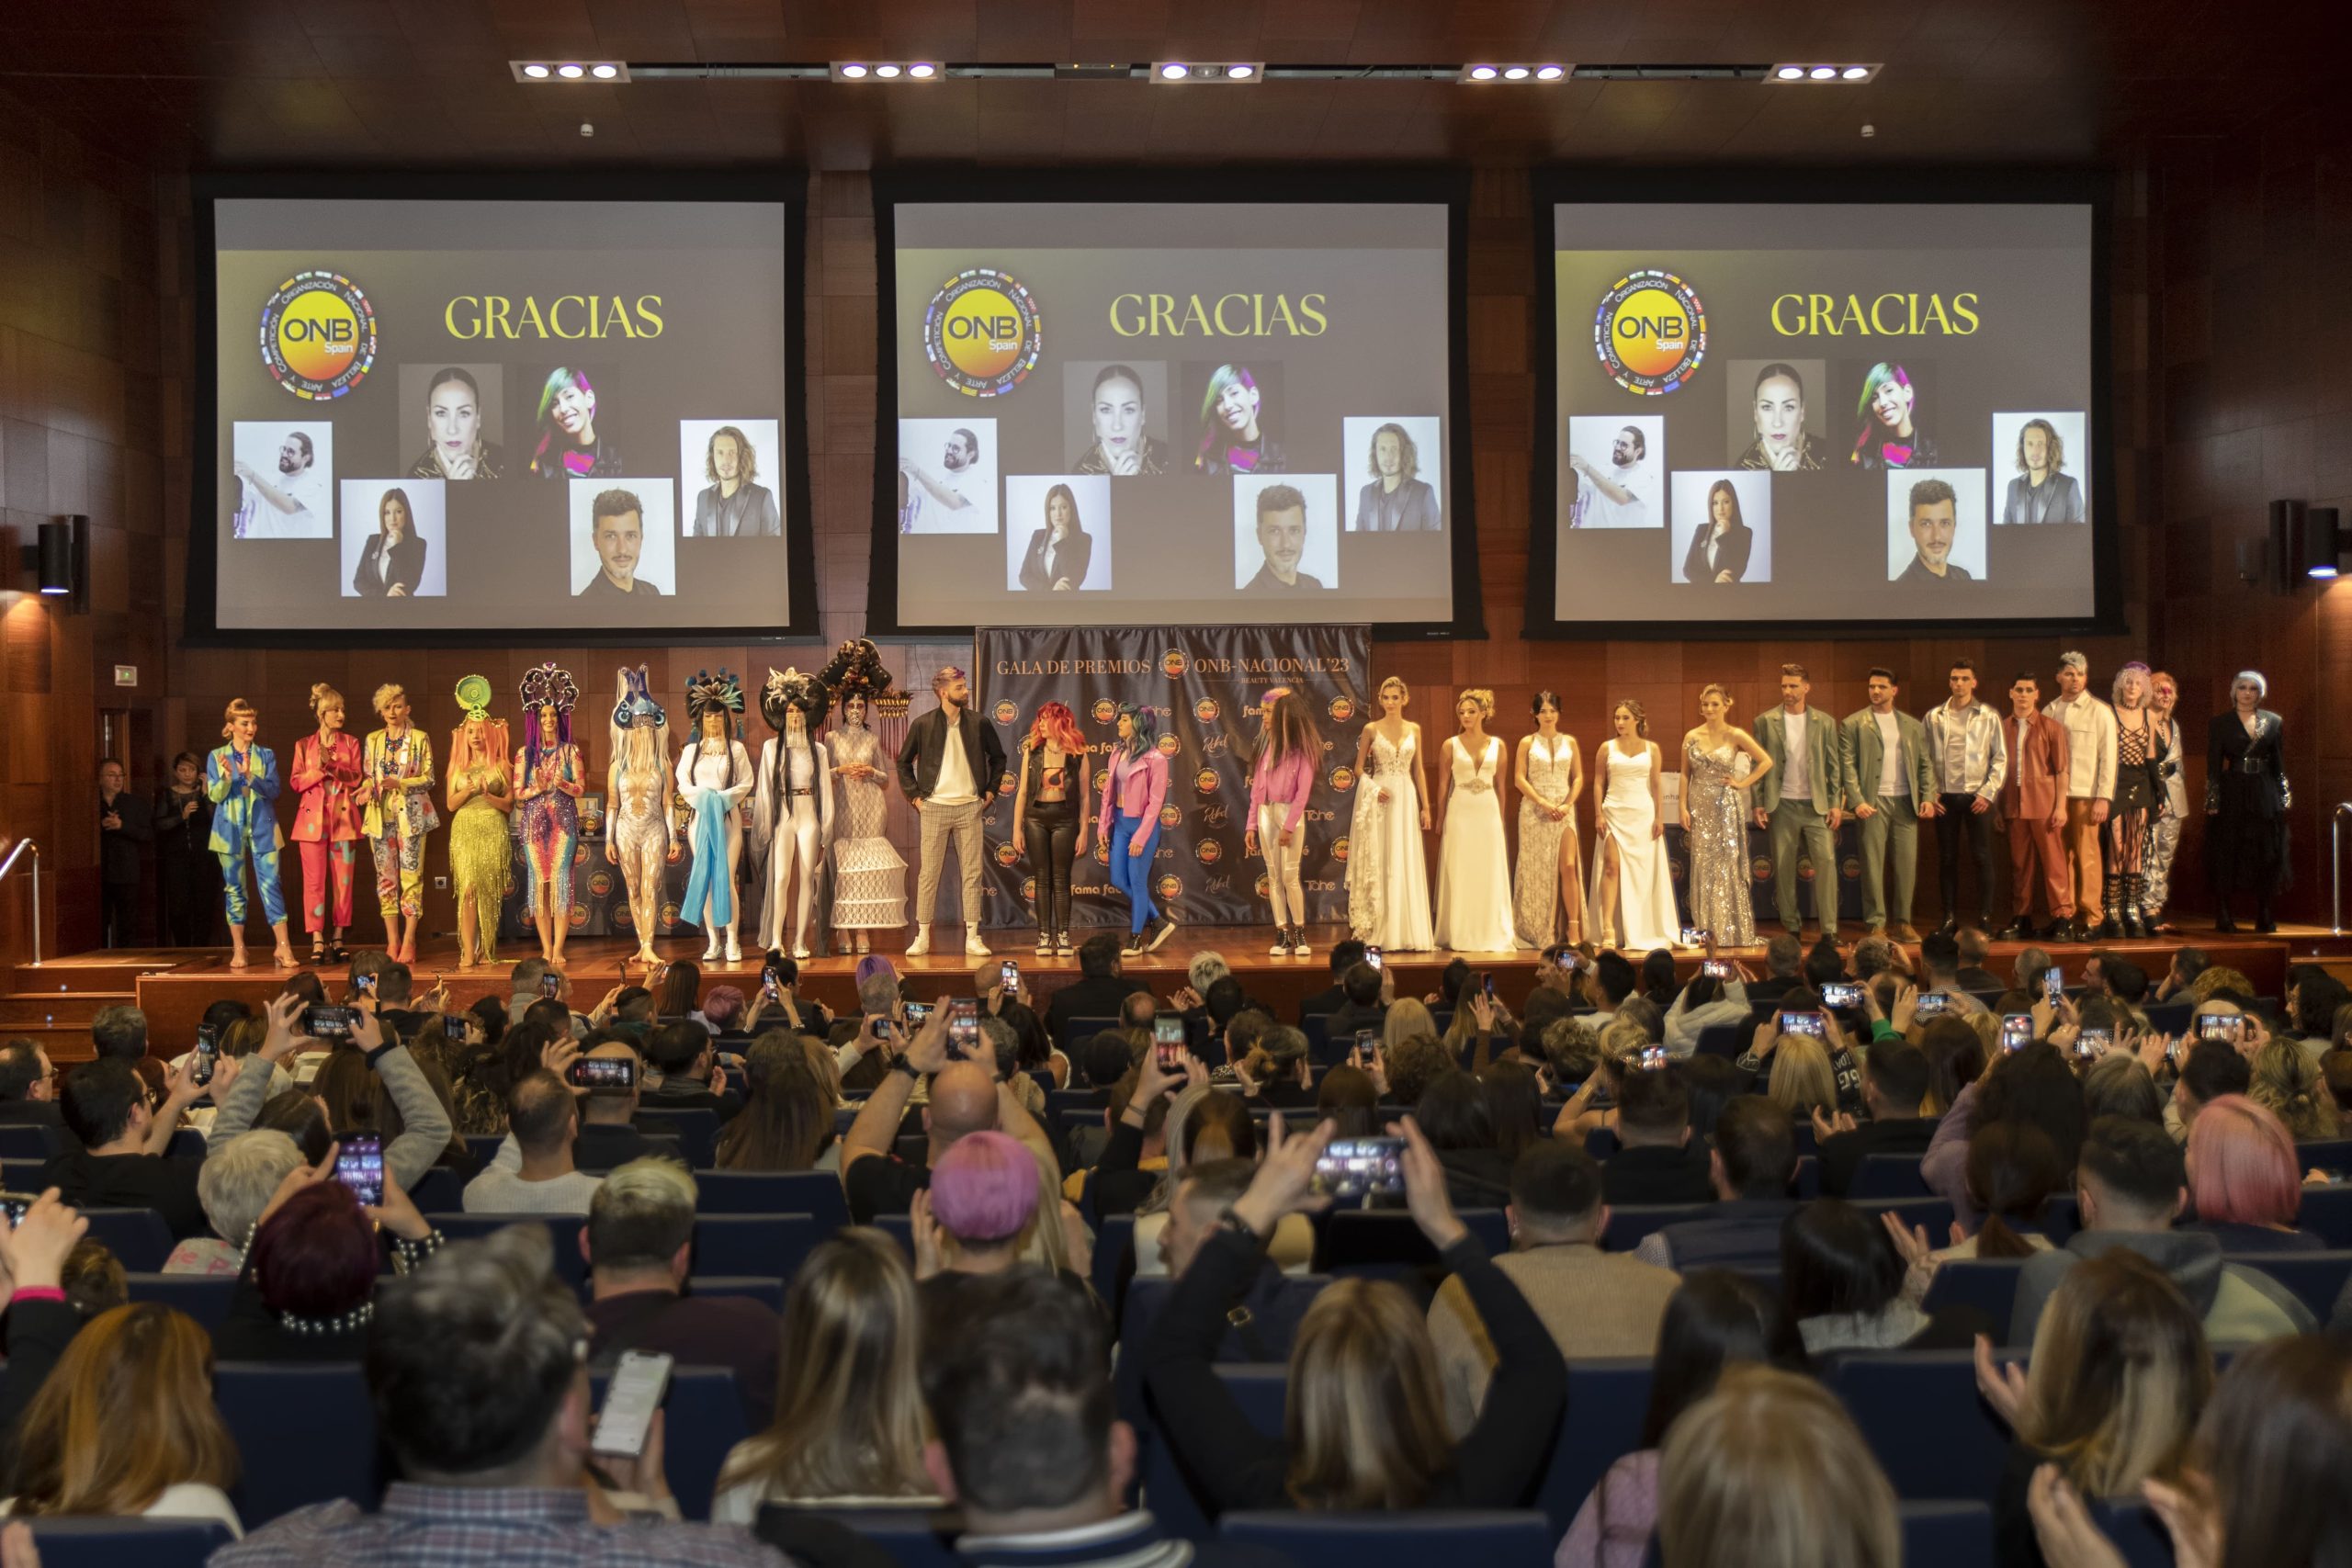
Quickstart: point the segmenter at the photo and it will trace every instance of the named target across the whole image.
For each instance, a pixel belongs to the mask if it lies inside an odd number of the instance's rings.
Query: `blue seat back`
[[[247,1461],[231,1496],[248,1532],[297,1507],[345,1498],[372,1511],[390,1470],[379,1449],[375,1416],[362,1370],[356,1363],[268,1364],[226,1362],[215,1366],[213,1386],[216,1407]]]
[[[1549,1521],[1541,1512],[1448,1510],[1349,1513],[1285,1510],[1229,1513],[1220,1522],[1220,1536],[1227,1541],[1259,1546],[1281,1554],[1300,1568],[1424,1568],[1438,1559],[1476,1562],[1482,1568],[1551,1568],[1554,1540]]]
[[[1647,1358],[1567,1360],[1567,1406],[1551,1445],[1533,1501],[1550,1519],[1555,1540],[1565,1535],[1584,1500],[1617,1460],[1635,1450],[1649,1403],[1653,1364]]]
[[[1116,1306],[1119,1276],[1129,1269],[1135,1247],[1136,1217],[1130,1213],[1102,1218],[1094,1240],[1091,1281],[1099,1298],[1107,1305]]]
[[[1921,1175],[1921,1156],[1914,1154],[1874,1153],[1867,1155],[1858,1163],[1849,1190],[1849,1198],[1920,1198],[1933,1196]]]
[[[2298,1227],[2318,1234],[2331,1249],[2352,1248],[2352,1185],[2323,1187],[2312,1186],[2303,1187],[2298,1215]]]
[[[1713,1205],[1703,1203],[1626,1205],[1612,1207],[1601,1241],[1605,1250],[1632,1252],[1645,1236],[1668,1225],[1705,1218]]]
[[[717,1275],[692,1275],[686,1284],[690,1294],[707,1298],[740,1298],[753,1301],[774,1312],[781,1314],[788,1280],[777,1277]]]
[[[707,1170],[714,1165],[720,1124],[717,1111],[706,1106],[662,1107],[640,1104],[633,1119],[640,1131],[651,1136],[674,1136],[689,1166],[697,1171]]]
[[[448,1240],[476,1239],[516,1224],[540,1224],[548,1231],[553,1248],[553,1266],[558,1276],[575,1289],[584,1285],[589,1269],[579,1241],[586,1218],[574,1214],[437,1213],[426,1214],[427,1221]]]
[[[1837,1359],[1828,1371],[1828,1385],[1841,1397],[1901,1499],[1991,1501],[2006,1461],[2010,1434],[1977,1393],[1973,1350],[1855,1353]]]
[[[2225,1256],[2225,1261],[2264,1273],[2287,1288],[2311,1311],[2321,1326],[2328,1324],[2336,1303],[2352,1275],[2352,1249],[2314,1252],[2267,1252]]]
[[[1316,1271],[1335,1274],[1392,1274],[1402,1269],[1436,1267],[1439,1257],[1410,1214],[1401,1210],[1348,1210],[1333,1212],[1322,1216],[1317,1227]],[[1510,1243],[1507,1219],[1501,1208],[1460,1210],[1460,1218],[1493,1257],[1508,1252]]]
[[[757,1539],[786,1552],[797,1562],[817,1560],[800,1548],[809,1532],[832,1525],[851,1531],[886,1551],[899,1568],[961,1568],[953,1542],[961,1530],[960,1521],[951,1509],[934,1513],[917,1510],[878,1507],[814,1507],[770,1503],[761,1507],[752,1532]]]
[[[796,1275],[806,1258],[832,1231],[805,1213],[696,1216],[693,1256],[695,1272],[716,1275],[750,1276],[787,1280]]]
[[[1232,1363],[1286,1360],[1295,1341],[1299,1325],[1317,1294],[1332,1281],[1327,1275],[1286,1276],[1271,1306],[1252,1316],[1247,1339],[1228,1330],[1224,1342],[1223,1358]],[[1176,1282],[1164,1275],[1132,1278],[1119,1306],[1119,1343],[1125,1347],[1139,1346],[1166,1303]]]
[[[226,1526],[219,1521],[181,1518],[43,1517],[29,1521],[42,1568],[201,1568],[214,1551],[230,1543],[232,1538]]]
[[[1073,1047],[1102,1032],[1115,1030],[1120,1023],[1116,1016],[1072,1016],[1066,1021],[1054,1043],[1068,1055],[1074,1055]]]
[[[669,1484],[683,1515],[690,1520],[708,1520],[718,1476],[729,1451],[750,1434],[733,1371],[726,1367],[673,1367],[662,1404],[664,1466]],[[592,1371],[592,1389],[597,1410],[602,1408],[607,1376]]]
[[[464,1182],[456,1169],[436,1165],[424,1172],[408,1194],[411,1200],[422,1213],[461,1209]]]
[[[0,1124],[0,1157],[44,1163],[61,1152],[62,1141],[54,1128],[32,1124]]]
[[[1900,1513],[1905,1568],[1989,1568],[1994,1562],[1994,1526],[1990,1504],[1985,1502],[1941,1500],[1903,1503]]]
[[[465,1140],[469,1153],[479,1166],[487,1167],[492,1163],[505,1139],[505,1134],[465,1134]]]
[[[1931,1313],[1954,1305],[1972,1307],[1984,1314],[1991,1322],[1995,1343],[2006,1343],[2015,1301],[2016,1289],[2025,1258],[1980,1259],[1954,1258],[1939,1264],[1929,1286],[1924,1305]]]
[[[2339,1139],[2300,1142],[2297,1146],[2297,1162],[2305,1170],[2315,1168],[2332,1171],[2341,1171],[2352,1167],[2352,1139]]]
[[[2095,1522],[2117,1550],[2128,1568],[2172,1568],[2177,1559],[2168,1530],[2151,1508],[2139,1498],[2123,1499],[2086,1499]]]
[[[127,1274],[128,1296],[132,1303],[156,1302],[185,1314],[210,1333],[225,1320],[237,1281],[235,1275],[173,1274],[141,1272]]]
[[[103,1243],[128,1272],[159,1272],[175,1244],[160,1213],[144,1208],[87,1208],[78,1211],[88,1222],[88,1238]]]
[[[1693,1054],[1736,1059],[1753,1038],[1754,1023],[1743,1025],[1733,1023],[1703,1026],[1697,1036]]]
[[[698,1214],[751,1214],[797,1213],[809,1215],[829,1231],[847,1224],[850,1219],[841,1176],[828,1171],[763,1172],[722,1170],[696,1170]]]

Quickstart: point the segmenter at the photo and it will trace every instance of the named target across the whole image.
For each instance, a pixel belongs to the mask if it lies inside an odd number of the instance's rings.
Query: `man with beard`
[[[1400,423],[1384,423],[1374,432],[1367,468],[1373,478],[1361,489],[1353,531],[1387,533],[1436,531],[1441,527],[1440,510],[1433,488],[1417,475],[1419,468],[1417,446]]]
[[[1576,526],[1597,528],[1634,528],[1652,526],[1647,509],[1651,482],[1646,460],[1645,437],[1638,428],[1629,425],[1615,434],[1606,470],[1581,455],[1572,455],[1569,460],[1579,479],[1579,493],[1575,505]]]
[[[314,450],[311,437],[300,431],[290,431],[278,446],[277,477],[266,479],[243,460],[233,464],[233,472],[245,490],[236,514],[235,537],[266,539],[324,537],[331,534],[331,511],[323,502],[321,478],[314,472]]]
[[[599,492],[592,506],[592,538],[601,568],[577,597],[604,601],[619,596],[662,597],[663,592],[650,581],[637,579],[636,572],[644,545],[641,501],[632,491],[616,489]]]
[[[1916,482],[1909,491],[1909,531],[1916,548],[1914,559],[1894,580],[1902,583],[1958,583],[1974,581],[1972,573],[1951,559],[1956,530],[1956,493],[1945,480],[1930,479]]]
[[[952,432],[941,456],[944,476],[934,474],[912,458],[901,457],[899,464],[904,499],[899,511],[899,531],[903,534],[915,532],[923,508],[933,504],[948,511],[964,511],[973,503],[962,492],[956,477],[977,465],[979,459],[978,438],[970,429],[959,427]]]
[[[1273,484],[1260,491],[1256,500],[1257,536],[1265,562],[1242,590],[1249,592],[1283,592],[1323,590],[1326,586],[1318,579],[1299,570],[1306,544],[1307,525],[1305,499],[1298,490],[1288,484]]]

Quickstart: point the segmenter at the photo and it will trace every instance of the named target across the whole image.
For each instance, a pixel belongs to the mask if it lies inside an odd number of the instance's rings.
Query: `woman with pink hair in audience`
[[[933,1164],[930,1189],[916,1193],[910,1207],[918,1280],[926,1303],[935,1303],[953,1291],[952,1276],[995,1274],[1021,1263],[1037,1263],[1060,1274],[1076,1289],[1088,1290],[1082,1276],[1074,1270],[1067,1229],[1069,1206],[1047,1185],[1036,1158],[1019,1140],[998,1131],[978,1131],[962,1136]]]
[[[2222,1095],[2199,1109],[2190,1125],[2187,1148],[2187,1173],[2197,1224],[2188,1227],[2217,1235],[2225,1253],[2325,1250],[2325,1242],[2314,1234],[2295,1228],[2301,1189],[2301,1168],[2293,1138],[2272,1111],[2245,1095]]]

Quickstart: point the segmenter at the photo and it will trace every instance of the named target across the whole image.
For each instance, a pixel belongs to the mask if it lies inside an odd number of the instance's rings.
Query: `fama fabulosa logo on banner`
[[[947,385],[965,395],[983,398],[1004,395],[1023,381],[1037,364],[1041,349],[1041,312],[1030,290],[1009,274],[986,266],[964,270],[942,286],[926,308],[922,339],[928,362]]]
[[[1594,323],[1594,349],[1605,371],[1620,388],[1638,395],[1664,395],[1684,387],[1703,360],[1706,344],[1706,322],[1703,306],[1690,286],[1678,276],[1655,268],[1636,270],[1617,280],[1600,299]]]
[[[300,272],[280,283],[262,307],[257,344],[266,369],[285,389],[305,400],[324,400],[346,396],[371,371],[377,353],[377,328],[371,304],[357,284],[343,275],[322,270]]]

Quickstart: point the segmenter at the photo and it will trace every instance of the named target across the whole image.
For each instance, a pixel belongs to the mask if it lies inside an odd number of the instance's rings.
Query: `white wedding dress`
[[[1475,761],[1457,737],[1450,739],[1442,750],[1454,783],[1443,824],[1435,924],[1436,942],[1441,950],[1474,953],[1511,952],[1519,947],[1504,825],[1495,782],[1505,749],[1499,738],[1490,737]]]
[[[1678,912],[1664,840],[1653,833],[1657,814],[1651,794],[1652,752],[1648,746],[1628,757],[1612,739],[1600,746],[1601,794],[1599,805],[1600,838],[1590,866],[1587,934],[1596,943],[1617,946],[1634,953],[1676,944]],[[1614,843],[1619,865],[1617,909],[1603,908],[1600,895],[1609,845]]]
[[[1374,728],[1370,743],[1365,776],[1356,782],[1351,827],[1348,884],[1351,935],[1386,952],[1425,952],[1434,946],[1419,795],[1415,782],[1416,732],[1407,729],[1400,744],[1392,744]]]

